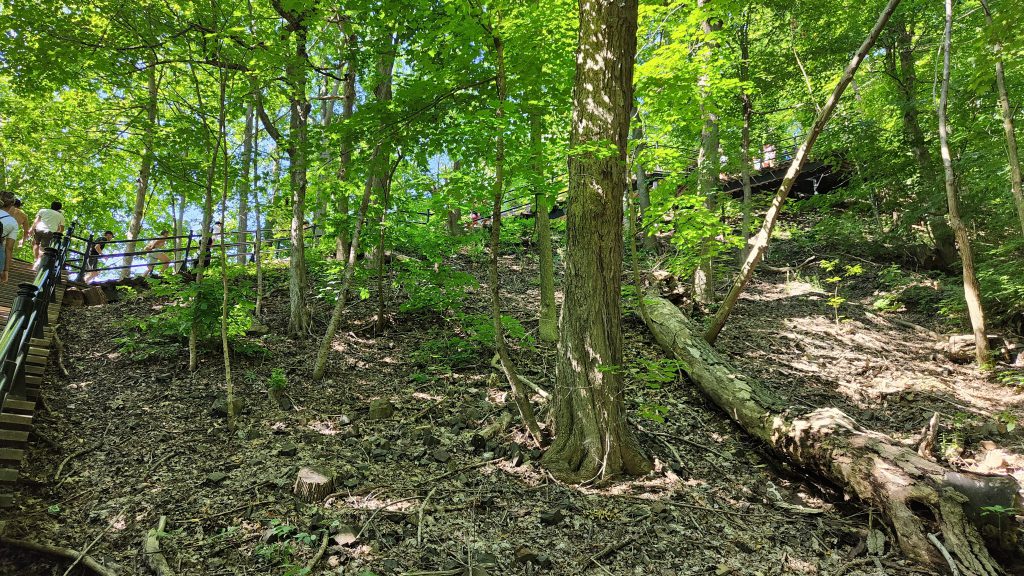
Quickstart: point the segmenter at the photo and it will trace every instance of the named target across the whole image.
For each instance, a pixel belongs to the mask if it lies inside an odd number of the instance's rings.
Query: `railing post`
[[[94,244],[95,236],[91,232],[87,241],[82,260],[78,276],[76,280],[78,282],[82,282],[85,274]]]
[[[178,273],[180,273],[188,268],[189,253],[193,240],[193,230],[190,229],[188,238],[182,262],[179,263]]]
[[[47,291],[47,295],[50,302],[56,302],[56,290],[52,287],[61,282],[61,277],[63,273],[63,263],[66,256],[66,250],[63,233],[56,232],[50,247],[45,249],[42,261],[42,266],[49,266],[51,279]]]
[[[37,320],[34,326],[32,327],[34,331],[33,336],[37,338],[43,338],[43,327],[48,324],[48,307],[51,300],[51,296],[55,296],[55,291],[53,291],[54,281],[54,266],[57,260],[57,249],[51,246],[44,249],[41,259],[40,269],[50,271],[45,277],[42,285],[38,287],[39,293],[34,296],[34,307],[37,313]]]
[[[24,362],[19,370],[17,360],[19,355],[23,352],[21,345],[23,341],[25,333],[30,327],[26,326],[26,318],[32,305],[32,301],[36,293],[36,286],[32,283],[19,283],[17,295],[12,305],[10,316],[17,324],[18,328],[12,340],[13,345],[5,359],[4,369],[12,384],[12,394],[19,397],[24,397],[26,392]]]

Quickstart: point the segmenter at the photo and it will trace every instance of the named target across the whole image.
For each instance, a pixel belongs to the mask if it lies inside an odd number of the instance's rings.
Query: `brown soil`
[[[628,400],[640,439],[657,464],[651,476],[604,486],[577,487],[558,484],[536,463],[539,457],[518,426],[489,444],[475,435],[509,409],[506,390],[491,379],[490,349],[481,348],[455,362],[437,342],[460,332],[453,319],[437,315],[397,313],[397,294],[386,333],[373,335],[374,298],[350,306],[325,383],[309,381],[317,340],[293,341],[282,337],[288,292],[276,288],[266,299],[269,335],[248,337],[250,355],[234,357],[235,386],[246,406],[234,433],[214,406],[225,385],[218,346],[205,349],[199,371],[190,375],[182,342],[131,349],[140,336],[121,320],[155,314],[163,302],[147,299],[62,311],[61,329],[70,377],[51,369],[38,424],[39,439],[29,454],[6,535],[80,549],[98,538],[88,553],[125,574],[148,574],[141,550],[143,536],[164,514],[169,520],[160,545],[172,568],[182,575],[297,575],[328,535],[328,548],[310,574],[610,574],[621,575],[932,574],[903,559],[872,514],[768,456],[674,373],[636,318],[626,321]],[[851,319],[836,325],[823,296],[807,286],[768,276],[753,286],[719,343],[750,374],[763,380],[796,405],[842,407],[871,427],[902,437],[914,435],[937,410],[944,421],[940,443],[957,467],[1024,474],[1020,431],[1001,434],[996,417],[1024,419],[1024,393],[933,354],[929,343],[912,330],[863,314],[864,306],[850,305],[840,311]],[[506,312],[535,329],[535,259],[516,255],[502,261]],[[307,465],[336,475],[336,491],[320,504],[301,504],[290,493],[297,470]],[[0,574],[39,576],[65,572],[49,559],[6,548],[0,561]],[[550,391],[554,351],[519,345],[515,355],[526,377]],[[286,373],[285,410],[267,396],[273,368]],[[369,405],[375,399],[389,399],[397,410],[388,420],[368,420]],[[486,311],[483,286],[471,294],[465,311]],[[322,332],[329,304],[317,301],[315,332]],[[461,260],[463,268],[482,278],[483,264]],[[881,549],[865,550],[869,535],[886,539]]]

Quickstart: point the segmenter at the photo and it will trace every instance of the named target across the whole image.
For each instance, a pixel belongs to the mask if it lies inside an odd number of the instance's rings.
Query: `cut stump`
[[[308,503],[312,503],[321,501],[333,492],[334,488],[334,478],[312,468],[305,467],[299,470],[293,489],[293,493],[301,500]]]

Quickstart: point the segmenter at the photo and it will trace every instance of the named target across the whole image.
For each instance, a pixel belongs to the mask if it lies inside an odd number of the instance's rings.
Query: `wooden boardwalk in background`
[[[18,478],[20,466],[25,454],[35,412],[49,355],[53,333],[61,307],[65,286],[63,281],[56,289],[56,302],[49,304],[47,324],[42,338],[33,338],[26,362],[26,394],[20,398],[9,394],[0,410],[0,508],[13,505],[12,487]],[[35,279],[35,272],[31,270],[31,264],[16,259],[12,264],[8,282],[0,286],[0,326],[5,326],[20,283],[32,283]]]

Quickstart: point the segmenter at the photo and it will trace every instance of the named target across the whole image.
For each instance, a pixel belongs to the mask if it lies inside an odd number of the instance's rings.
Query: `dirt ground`
[[[602,487],[560,485],[536,463],[540,455],[517,426],[490,442],[478,434],[510,408],[504,386],[491,379],[490,353],[484,349],[454,367],[425,348],[452,333],[450,322],[438,316],[393,314],[385,334],[373,334],[374,298],[350,306],[324,383],[310,381],[317,341],[283,339],[287,290],[276,285],[266,299],[268,334],[248,338],[259,352],[233,358],[234,382],[245,404],[237,431],[229,432],[223,411],[224,376],[218,347],[205,348],[198,372],[190,374],[182,342],[157,351],[125,349],[126,318],[155,314],[162,302],[146,298],[62,311],[60,331],[65,347],[66,378],[51,364],[36,436],[17,489],[17,508],[8,513],[6,536],[80,549],[123,574],[147,574],[141,541],[162,515],[168,520],[159,545],[177,575],[297,575],[325,547],[310,574],[628,575],[935,574],[902,558],[876,514],[764,453],[676,373],[636,317],[626,321],[627,400],[639,439],[656,464],[651,475]],[[825,293],[805,281],[764,273],[750,288],[718,344],[745,372],[762,380],[793,405],[842,407],[868,427],[911,439],[937,411],[943,421],[936,455],[965,470],[1012,473],[1024,483],[1024,438],[1014,424],[1024,418],[1024,391],[1004,382],[1022,369],[1003,366],[990,376],[936,354],[929,331],[891,323],[885,317],[922,318],[870,311],[871,292],[853,285],[837,324]],[[506,311],[534,330],[537,292],[533,257],[513,256],[502,260]],[[308,465],[337,476],[337,489],[319,504],[302,504],[291,494],[296,471]],[[6,547],[0,557],[0,574],[35,576],[63,574],[68,564]],[[526,376],[546,390],[552,389],[554,350],[520,345],[514,354]],[[267,397],[273,368],[282,368],[288,382],[281,405]],[[369,403],[380,398],[394,403],[393,416],[370,420]],[[485,286],[470,294],[468,309],[485,312]],[[317,301],[314,332],[322,334],[329,304]],[[483,278],[482,264],[463,261],[463,268]]]

